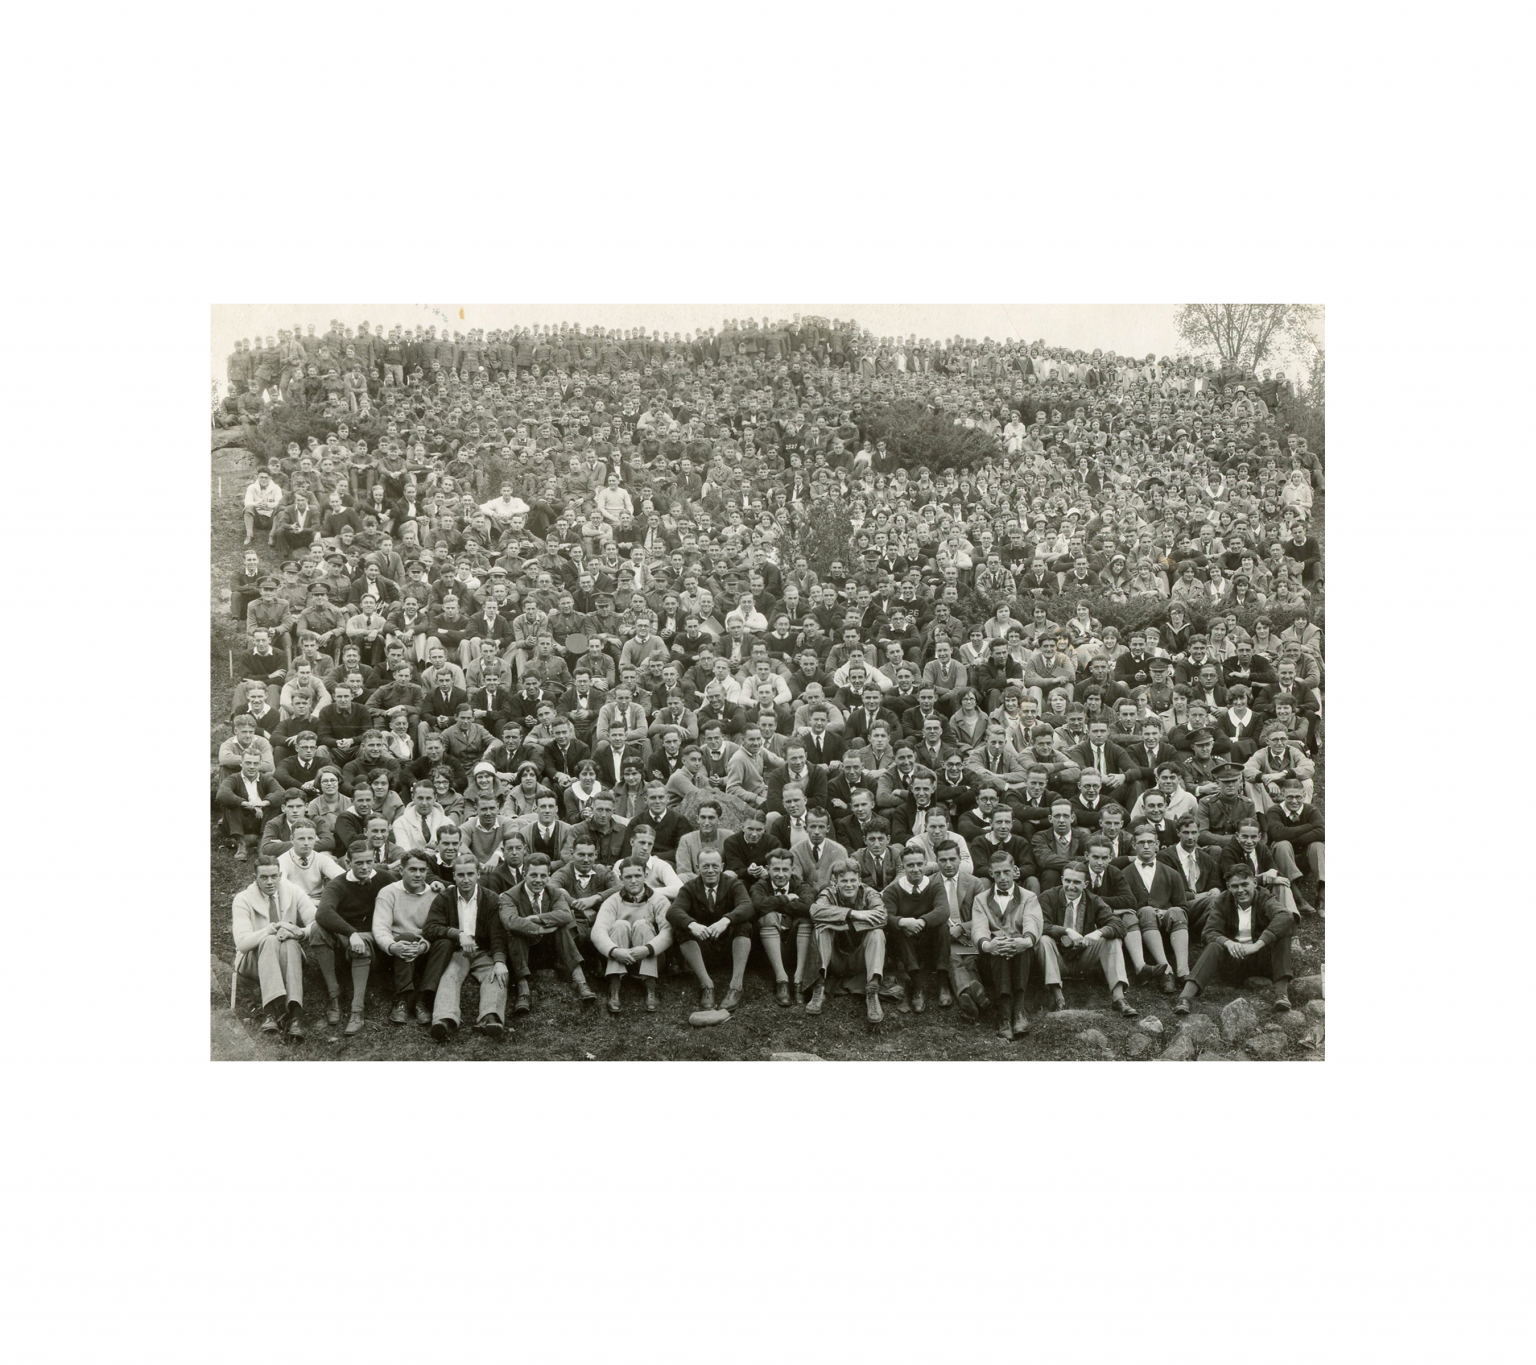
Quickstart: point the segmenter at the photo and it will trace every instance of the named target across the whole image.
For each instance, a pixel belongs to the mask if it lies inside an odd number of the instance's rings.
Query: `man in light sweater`
[[[413,1004],[417,1022],[428,1027],[431,1022],[431,1004],[438,982],[426,980],[429,947],[422,931],[436,893],[429,885],[428,855],[419,848],[407,854],[401,864],[401,880],[382,887],[373,906],[372,932],[376,951],[392,960],[394,999],[390,1022],[404,1025]]]
[[[292,831],[293,839],[292,846],[277,858],[284,879],[296,885],[317,903],[327,882],[345,874],[346,868],[328,853],[317,851],[318,832],[313,822],[306,816],[295,821]]]
[[[637,975],[644,986],[646,1012],[656,1012],[660,955],[673,943],[672,928],[666,916],[671,902],[646,884],[646,863],[634,855],[619,864],[620,888],[601,904],[592,928],[591,939],[594,948],[605,959],[609,990],[608,1008],[611,1013],[619,1013],[621,984],[626,975]]]

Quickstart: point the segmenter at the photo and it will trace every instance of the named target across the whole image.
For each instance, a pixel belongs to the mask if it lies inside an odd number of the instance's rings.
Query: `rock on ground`
[[[1245,1045],[1250,1056],[1264,1060],[1274,1060],[1283,1056],[1288,1048],[1285,1034],[1277,1030],[1269,1030],[1248,1039]]]
[[[1195,1061],[1197,1053],[1197,1049],[1194,1041],[1187,1031],[1180,1030],[1162,1052],[1160,1060],[1167,1061]]]
[[[705,1027],[720,1024],[727,1021],[731,1018],[731,1012],[719,1009],[704,1011],[696,1011],[689,1015],[689,1023],[696,1027]]]
[[[1109,1046],[1109,1040],[1103,1032],[1097,1029],[1090,1029],[1079,1032],[1075,1036],[1077,1041],[1085,1046],[1106,1050]]]
[[[1306,1002],[1322,999],[1324,994],[1322,974],[1301,976],[1292,981],[1289,993],[1293,1001]]]
[[[1180,1025],[1179,1033],[1188,1035],[1198,1049],[1215,1048],[1221,1040],[1221,1034],[1216,1024],[1209,1016],[1202,1014],[1192,1014]]]
[[[1221,1011],[1221,1034],[1228,1043],[1241,1042],[1258,1030],[1258,1017],[1253,1005],[1244,998],[1238,998],[1225,1005]]]
[[[793,1051],[774,1052],[769,1055],[769,1061],[788,1061],[792,1062],[815,1061],[823,1061],[818,1055],[806,1052]]]
[[[1161,1035],[1164,1031],[1164,1026],[1161,1020],[1154,1016],[1144,1016],[1138,1022],[1136,1026],[1142,1032],[1156,1036]]]
[[[1126,1044],[1127,1055],[1133,1058],[1141,1058],[1154,1051],[1155,1045],[1151,1036],[1143,1032],[1136,1031],[1131,1033]]]
[[[1322,998],[1306,1001],[1304,1009],[1306,1015],[1316,1020],[1322,1020],[1325,1016],[1325,1004]]]
[[[1292,1040],[1298,1039],[1307,1033],[1314,1021],[1303,1011],[1294,1010],[1275,1015],[1274,1026],[1278,1027]]]

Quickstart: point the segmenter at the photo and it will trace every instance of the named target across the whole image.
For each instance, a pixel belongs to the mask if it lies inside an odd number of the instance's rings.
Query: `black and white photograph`
[[[211,1046],[214,1059],[485,1060],[1322,1060],[1324,1054],[1326,661],[1324,311],[1320,304],[1155,305],[216,306],[211,387]]]

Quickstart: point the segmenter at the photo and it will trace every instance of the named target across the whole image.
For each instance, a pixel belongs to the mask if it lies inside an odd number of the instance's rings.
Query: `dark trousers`
[[[1291,954],[1291,938],[1287,934],[1251,956],[1238,959],[1230,956],[1222,944],[1214,942],[1204,948],[1191,971],[1191,978],[1203,991],[1214,979],[1239,983],[1250,976],[1267,976],[1278,984],[1288,982],[1292,977]]]
[[[583,965],[574,927],[565,927],[548,934],[537,940],[530,940],[512,932],[507,933],[507,960],[510,973],[515,980],[521,981],[529,978],[534,967],[553,964],[562,976],[569,977],[574,970]]]
[[[444,944],[442,940],[425,954],[409,961],[386,954],[381,954],[381,959],[389,965],[393,992],[396,999],[409,1002],[416,991],[434,991],[451,955],[451,944],[448,952],[439,954],[439,960],[433,972],[433,952]]]
[[[893,950],[899,966],[909,973],[941,971],[948,975],[951,943],[947,920],[941,920],[938,924],[926,926],[920,934],[910,935],[892,920],[886,927],[887,951]]]
[[[979,953],[973,961],[982,966],[985,981],[993,996],[1010,995],[1021,997],[1027,989],[1035,954],[1031,951],[1017,954],[1009,959]]]

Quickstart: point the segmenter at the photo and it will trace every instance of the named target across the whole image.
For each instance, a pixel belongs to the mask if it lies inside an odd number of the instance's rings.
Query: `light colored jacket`
[[[654,890],[646,901],[637,903],[624,900],[621,893],[615,892],[604,901],[598,910],[591,932],[592,944],[606,959],[615,946],[611,936],[611,928],[619,920],[648,923],[656,933],[650,945],[657,956],[672,945],[673,937],[671,926],[666,917],[671,901]]]

